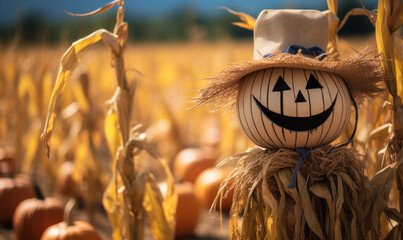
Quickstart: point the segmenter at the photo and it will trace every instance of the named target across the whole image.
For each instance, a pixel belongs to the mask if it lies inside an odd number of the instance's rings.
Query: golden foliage
[[[378,6],[376,25],[376,37],[378,50],[381,54],[383,62],[383,66],[386,72],[391,77],[385,82],[390,94],[394,97],[399,95],[402,99],[403,93],[402,84],[403,58],[402,60],[403,50],[403,39],[395,33],[403,24],[403,4],[401,1],[385,0],[380,0]]]
[[[173,187],[174,181],[169,169],[163,159],[157,162],[162,165],[166,175],[167,191],[166,195],[162,195],[152,174],[138,167],[135,157],[144,149],[153,156],[156,157],[150,146],[145,142],[144,135],[134,132],[130,137],[130,127],[133,104],[133,99],[136,87],[135,82],[129,83],[126,78],[123,55],[128,33],[127,23],[123,22],[123,0],[111,2],[111,3],[91,13],[78,15],[71,14],[77,16],[90,16],[102,13],[107,10],[115,4],[119,4],[118,15],[114,33],[101,29],[75,42],[65,53],[62,58],[56,83],[51,96],[49,108],[42,139],[45,144],[49,156],[51,136],[53,132],[58,104],[73,71],[79,62],[83,52],[96,43],[101,40],[112,50],[113,61],[119,86],[113,98],[109,102],[110,107],[109,114],[105,121],[106,137],[116,164],[111,181],[104,195],[104,204],[114,230],[113,239],[143,239],[144,221],[148,220],[155,239],[173,239],[174,216],[176,205],[176,197]],[[80,180],[78,176],[88,175],[90,182],[96,179],[94,171],[101,173],[96,161],[92,161],[96,155],[90,127],[88,132],[81,132],[82,142],[90,142],[89,146],[82,144],[77,149],[75,159],[76,168],[73,175],[76,179]],[[80,88],[75,94],[78,105],[82,111],[87,126],[94,126],[90,119],[94,116],[89,113],[88,83],[83,80]],[[92,158],[88,157],[92,152]],[[95,186],[95,182],[89,185]],[[95,194],[92,190],[90,195]]]
[[[226,10],[232,14],[238,17],[243,22],[234,22],[233,24],[242,28],[244,28],[250,30],[254,30],[256,19],[245,13],[241,12],[237,12],[225,7],[221,7]]]
[[[52,133],[53,132],[58,104],[73,71],[77,65],[80,59],[80,56],[85,50],[101,40],[103,40],[106,45],[111,47],[113,50],[117,51],[118,47],[117,36],[113,34],[106,30],[101,29],[75,42],[66,52],[63,56],[61,60],[59,71],[53,91],[51,97],[47,116],[45,126],[41,138],[45,145],[49,158],[50,145],[50,141]]]

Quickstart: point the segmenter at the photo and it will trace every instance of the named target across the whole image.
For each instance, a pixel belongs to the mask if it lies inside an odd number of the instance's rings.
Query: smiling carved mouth
[[[324,123],[328,118],[333,110],[337,99],[338,93],[335,98],[330,107],[323,112],[312,116],[306,117],[298,117],[286,116],[282,114],[276,113],[270,110],[264,106],[253,96],[254,99],[259,108],[265,115],[268,118],[274,123],[279,126],[286,129],[294,131],[307,131],[312,130],[318,127]]]

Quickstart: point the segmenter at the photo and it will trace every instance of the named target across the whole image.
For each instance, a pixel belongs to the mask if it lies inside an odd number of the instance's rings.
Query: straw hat
[[[322,12],[314,10],[264,10],[259,15],[256,21],[254,31],[254,59],[249,61],[234,64],[221,71],[217,77],[210,78],[210,83],[200,90],[200,94],[196,99],[197,105],[208,103],[214,103],[217,108],[225,107],[226,108],[234,106],[242,78],[248,74],[262,69],[279,67],[296,68],[310,70],[316,70],[338,74],[345,82],[354,98],[359,102],[366,97],[371,97],[382,91],[381,83],[385,77],[381,67],[379,59],[372,58],[368,58],[368,54],[363,54],[359,53],[355,56],[345,59],[339,60],[332,56],[321,55],[316,52],[312,54],[305,54],[309,48],[326,50],[329,39],[329,20],[336,17],[329,12]],[[291,54],[284,52],[291,47],[297,46],[297,50]]]

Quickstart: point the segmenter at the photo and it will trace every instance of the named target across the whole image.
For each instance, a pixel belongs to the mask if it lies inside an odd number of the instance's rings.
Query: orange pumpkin
[[[15,153],[14,149],[10,148],[0,148],[0,177],[5,176],[11,176],[15,171]]]
[[[201,209],[201,207],[195,194],[193,184],[188,182],[177,184],[176,187],[178,198],[177,208],[176,215],[176,219],[175,236],[180,237],[188,236],[193,234],[198,222]]]
[[[13,225],[17,240],[40,240],[43,233],[48,227],[59,222],[63,221],[63,207],[62,203],[58,200],[54,198],[47,198],[44,200],[33,198],[28,199],[20,203],[15,211],[13,218]]]
[[[82,221],[73,221],[72,212],[75,207],[76,203],[74,199],[75,198],[71,198],[66,205],[64,211],[64,221],[50,226],[45,231],[42,235],[41,240],[102,240],[98,234],[92,225],[86,222]]]
[[[26,199],[35,197],[35,193],[33,188],[28,178],[23,176],[17,176],[13,178],[0,178],[0,224],[9,227],[11,226],[12,219],[14,212],[17,207],[19,203]]]
[[[82,221],[74,221],[72,225],[69,225],[65,222],[61,222],[57,224],[53,225],[46,229],[41,238],[41,240],[102,240],[92,225],[86,222]]]
[[[201,148],[187,148],[178,153],[175,159],[174,164],[174,174],[178,180],[183,181],[188,181],[194,183],[198,175],[204,170],[211,167],[215,166],[217,158],[217,154],[215,152],[211,151]]]
[[[79,186],[73,177],[74,168],[74,164],[70,161],[65,161],[60,167],[58,171],[58,174],[57,181],[61,194],[67,197],[71,197],[76,199],[80,199],[80,195]]]
[[[195,185],[195,192],[197,197],[199,201],[204,207],[209,209],[212,205],[217,194],[221,184],[227,177],[229,173],[229,169],[215,168],[208,168],[201,173],[196,180]],[[221,206],[221,210],[227,211],[230,209],[232,204],[233,190],[231,190],[225,198],[222,198]],[[218,199],[217,204],[218,209],[220,206],[220,199]]]

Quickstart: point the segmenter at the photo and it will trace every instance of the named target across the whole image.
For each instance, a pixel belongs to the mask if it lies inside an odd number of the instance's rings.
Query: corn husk
[[[289,188],[293,171],[299,159],[299,153],[288,149],[271,150],[254,148],[224,161],[238,161],[237,166],[229,176],[222,184],[216,202],[225,195],[228,190],[234,189],[233,203],[230,214],[231,239],[367,239],[369,235],[373,239],[379,239],[379,219],[386,205],[396,169],[396,165],[387,167],[370,180],[364,174],[365,165],[361,156],[354,150],[347,148],[332,148],[328,146],[311,149],[311,155],[302,164],[298,171],[295,188]]]

